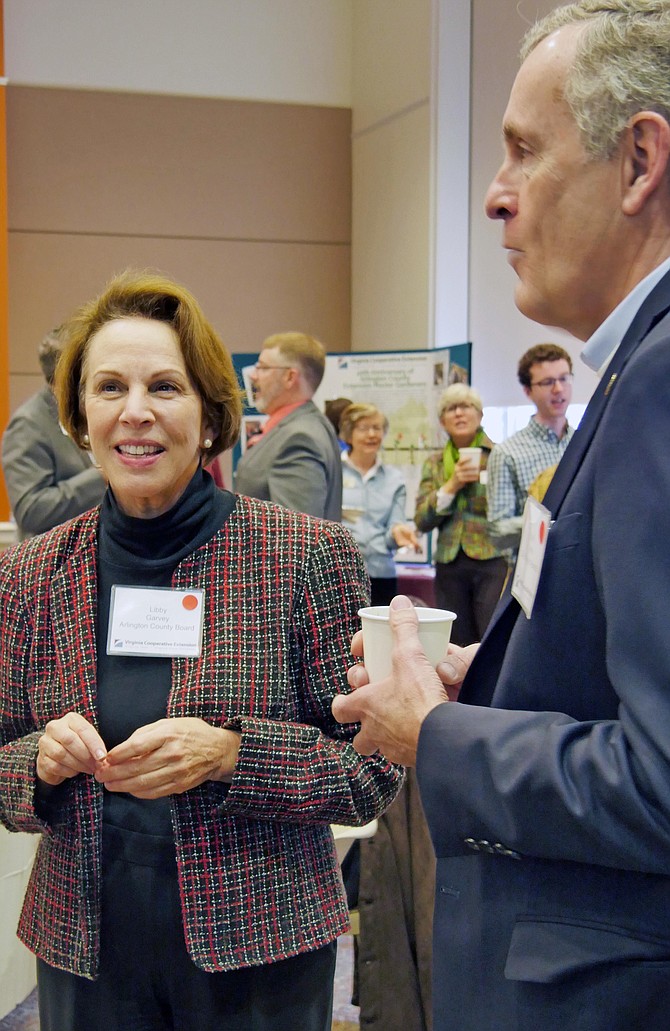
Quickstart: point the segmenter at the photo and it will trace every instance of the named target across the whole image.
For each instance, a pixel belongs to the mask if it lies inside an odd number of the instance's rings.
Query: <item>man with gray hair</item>
[[[235,474],[235,491],[279,504],[288,508],[314,516],[339,521],[341,517],[342,479],[340,448],[332,425],[313,403],[312,398],[323,378],[326,353],[322,344],[307,334],[292,332],[270,336],[265,341],[251,377],[256,408],[269,416],[261,433],[250,441],[246,451],[238,463]]]
[[[357,747],[417,767],[422,799],[437,857],[435,928],[435,1031],[620,1031],[667,1027],[670,1002],[670,642],[667,604],[670,597],[670,463],[667,456],[670,422],[666,385],[670,380],[670,0],[585,0],[555,9],[528,34],[504,118],[504,160],[487,193],[486,212],[502,223],[503,244],[516,275],[516,306],[535,321],[563,327],[585,342],[582,357],[602,378],[547,491],[522,538],[515,587],[506,593],[480,646],[451,650],[435,675],[418,643],[415,611],[404,597],[393,601],[394,673],[372,685],[360,663],[348,673],[354,693],[334,699],[333,710],[342,722],[362,721]]]
[[[52,390],[57,363],[64,345],[55,329],[43,339],[38,347],[38,358],[46,385],[18,408],[9,421],[2,440],[2,467],[11,508],[21,539],[41,533],[87,510],[100,502],[105,491],[106,484],[98,469],[94,467],[89,454],[81,450],[65,432],[59,422],[56,401]]]

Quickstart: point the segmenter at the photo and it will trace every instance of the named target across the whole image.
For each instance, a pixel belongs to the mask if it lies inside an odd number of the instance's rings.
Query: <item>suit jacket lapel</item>
[[[652,292],[637,313],[597,387],[582,420],[553,477],[543,502],[555,518],[562,502],[584,458],[619,376],[641,342],[670,309],[670,275],[666,275]]]
[[[592,397],[582,419],[555,472],[543,502],[555,518],[568,491],[579,469],[601,419],[618,377],[641,342],[670,310],[670,273],[664,276],[639,309]],[[498,605],[470,669],[461,693],[461,700],[470,704],[489,705],[493,694],[498,674],[511,633],[521,610],[518,603],[511,594],[511,575],[507,587]]]

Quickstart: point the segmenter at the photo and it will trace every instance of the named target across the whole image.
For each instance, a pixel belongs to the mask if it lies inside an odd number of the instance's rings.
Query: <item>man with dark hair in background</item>
[[[573,429],[568,425],[566,412],[572,397],[572,361],[568,352],[554,343],[543,343],[530,348],[519,360],[517,371],[518,379],[528,399],[537,407],[527,426],[492,448],[487,470],[487,499],[489,534],[499,547],[516,549],[521,535],[524,506],[529,489],[540,473],[556,465],[564,453],[572,437]]]

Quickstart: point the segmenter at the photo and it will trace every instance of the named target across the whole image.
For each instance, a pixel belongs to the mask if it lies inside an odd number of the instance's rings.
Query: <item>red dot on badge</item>
[[[539,532],[540,543],[544,542],[546,531],[546,526],[544,522],[540,523]]]
[[[182,600],[182,604],[185,609],[191,611],[197,608],[198,604],[198,600],[197,597],[191,594],[189,594],[184,596]]]

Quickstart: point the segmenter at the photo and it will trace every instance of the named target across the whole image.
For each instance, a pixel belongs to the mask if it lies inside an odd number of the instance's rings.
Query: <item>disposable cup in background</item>
[[[358,613],[361,619],[363,633],[364,661],[370,680],[377,681],[390,675],[392,669],[391,656],[393,641],[389,618],[389,606],[373,606],[360,609]],[[432,608],[417,607],[416,612],[419,624],[419,640],[433,668],[444,658],[450,638],[452,624],[456,617],[455,613],[447,610]]]
[[[482,451],[481,447],[464,447],[459,449],[459,460],[467,459],[468,464],[477,470],[480,468]]]

